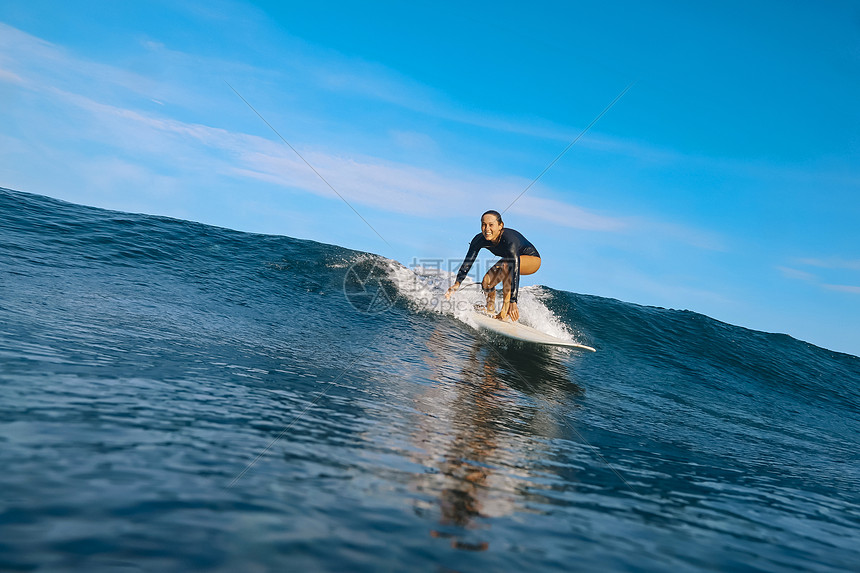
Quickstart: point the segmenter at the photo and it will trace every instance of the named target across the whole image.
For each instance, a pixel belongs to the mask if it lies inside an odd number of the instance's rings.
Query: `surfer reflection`
[[[530,444],[533,435],[551,436],[556,432],[547,426],[551,418],[539,408],[523,404],[516,390],[504,380],[497,357],[480,338],[472,343],[466,359],[458,365],[454,358],[464,351],[462,340],[441,328],[429,336],[427,343],[430,354],[424,358],[437,380],[415,403],[424,415],[419,417],[413,441],[427,456],[418,462],[437,471],[420,475],[417,490],[436,497],[436,503],[416,501],[416,511],[439,515],[439,525],[431,530],[431,536],[449,539],[453,548],[483,552],[490,544],[475,531],[489,527],[489,519],[527,510],[522,502],[534,484],[522,469],[532,465],[523,458],[535,449]],[[556,386],[565,387],[555,375],[548,374],[549,380]],[[550,371],[530,370],[532,374],[544,375]],[[570,388],[571,383],[565,378],[564,383]]]
[[[494,501],[486,499],[494,493],[488,486],[493,473],[490,462],[498,448],[497,433],[491,422],[504,413],[499,403],[506,389],[500,385],[489,363],[479,364],[477,344],[472,349],[460,375],[463,381],[452,386],[434,388],[434,394],[441,390],[447,395],[445,411],[438,412],[451,424],[446,428],[422,428],[433,443],[427,448],[433,456],[433,463],[439,472],[428,486],[438,493],[438,509],[441,513],[439,523],[441,527],[431,530],[431,537],[451,538],[451,546],[457,549],[480,551],[486,550],[490,546],[486,540],[464,538],[463,533],[480,528],[480,519],[497,515],[504,515],[512,510],[503,503],[493,506]],[[439,405],[438,395],[430,399]],[[434,342],[432,335],[428,347]]]
[[[495,317],[500,320],[504,320],[509,316],[514,322],[520,318],[517,304],[519,280],[520,275],[527,275],[535,273],[541,265],[540,255],[535,247],[520,233],[513,229],[505,228],[500,213],[490,209],[481,216],[481,232],[472,239],[466,257],[458,272],[455,283],[445,293],[446,300],[457,290],[468,273],[482,248],[486,248],[495,255],[503,258],[487,271],[481,283],[486,297],[485,311],[489,314],[495,313],[495,287],[501,282],[503,286],[503,303],[500,311]]]

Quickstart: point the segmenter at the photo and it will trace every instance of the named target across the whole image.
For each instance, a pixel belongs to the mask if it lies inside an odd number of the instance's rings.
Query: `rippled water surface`
[[[295,570],[637,570],[845,571],[860,564],[860,390],[860,360],[782,336],[749,331],[693,313],[646,307],[539,287],[525,288],[522,307],[550,327],[597,348],[595,354],[522,345],[485,336],[451,315],[421,309],[396,278],[405,270],[378,257],[307,241],[235,232],[182,221],[97,210],[0,189],[0,467],[0,570],[180,571]],[[375,269],[390,269],[377,286],[398,295],[391,309],[365,314],[348,297],[352,270],[365,277]]]

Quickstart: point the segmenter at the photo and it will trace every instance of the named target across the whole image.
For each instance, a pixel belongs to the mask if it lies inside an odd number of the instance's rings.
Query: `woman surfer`
[[[495,318],[503,321],[509,315],[514,322],[520,318],[517,306],[517,299],[520,274],[527,275],[535,273],[540,268],[541,260],[538,251],[522,234],[513,229],[505,228],[500,213],[491,209],[481,216],[481,233],[477,234],[471,242],[465,259],[457,274],[456,281],[445,294],[446,300],[457,290],[471,268],[481,248],[486,248],[493,254],[503,258],[487,271],[481,283],[486,297],[486,312],[495,312],[495,286],[502,281],[504,298],[501,311]]]

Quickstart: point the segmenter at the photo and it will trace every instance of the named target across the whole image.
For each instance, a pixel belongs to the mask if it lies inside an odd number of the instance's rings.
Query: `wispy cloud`
[[[556,200],[544,198],[536,195],[525,196],[509,210],[517,215],[534,217],[546,222],[563,227],[594,231],[619,231],[627,229],[631,226],[631,220],[620,217],[606,216],[597,214],[578,206],[564,203]],[[516,193],[520,192],[522,187],[516,187]],[[527,182],[523,181],[522,186],[527,185]]]
[[[159,162],[180,173],[171,178],[171,188],[182,188],[175,183],[184,171],[189,179],[200,173],[221,175],[279,186],[286,189],[334,198],[331,192],[288,148],[276,140],[168,116],[172,106],[154,98],[156,80],[125,70],[76,57],[67,50],[0,23],[0,63],[15,65],[0,80],[21,85],[68,109],[88,114],[75,123],[75,113],[63,114],[66,127],[76,138],[124,153],[125,159],[104,163],[109,172],[113,164],[118,179],[126,180],[133,170],[137,180],[147,180],[140,171]],[[292,141],[307,159],[351,204],[428,219],[472,215],[500,197],[518,195],[530,182],[521,176],[477,174],[449,164],[432,170],[370,154]],[[503,131],[512,131],[565,140],[573,133],[563,129],[520,125],[458,108],[442,95],[375,65],[356,63],[344,58],[326,62],[304,55],[289,62],[290,73],[303,74],[326,89],[356,93],[451,120]],[[559,199],[564,195],[543,184],[540,190],[533,188],[514,211],[554,226],[591,232],[657,234],[666,239],[712,250],[725,249],[718,235],[672,223],[597,211]],[[403,145],[436,146],[434,139],[426,133],[393,129],[389,132]],[[148,40],[142,43],[143,48],[172,59],[192,60],[194,56],[171,51],[161,43]],[[136,170],[128,168],[133,157],[140,161]],[[122,97],[122,89],[136,96],[133,100]],[[158,107],[144,110],[142,105],[156,102]],[[256,127],[256,119],[249,116],[248,127]],[[238,103],[232,116],[244,111]],[[195,96],[203,100],[211,94],[199,93]]]
[[[77,57],[62,47],[0,22],[0,66],[5,72],[0,81],[5,81],[10,78],[21,86],[31,89],[43,89],[47,87],[75,90],[88,90],[92,93],[100,93],[104,96],[116,95],[115,89],[137,94],[146,93],[154,82],[151,78],[124,69]]]
[[[261,79],[270,85],[283,83],[293,90],[300,86],[319,93],[326,92],[347,98],[360,98],[374,104],[386,104],[434,119],[504,133],[569,143],[583,126],[564,126],[537,117],[525,122],[494,114],[486,110],[470,109],[450,99],[447,95],[376,63],[328,51],[318,52],[295,40],[289,58],[281,58],[275,70],[173,50],[161,42],[147,39],[139,43],[148,56],[161,61],[166,69],[207,70],[223,74]],[[120,89],[151,101],[155,93],[159,104],[184,90],[175,84],[165,84],[163,79],[77,57],[67,49],[0,22],[0,81],[17,82],[36,90],[47,85],[75,92],[73,87],[92,86],[80,93],[94,97],[99,92]],[[653,155],[666,156],[668,152],[602,136],[596,146],[642,158]],[[198,99],[201,94],[183,93],[183,100]],[[591,146],[592,134],[578,146]]]
[[[790,267],[779,266],[777,268],[786,278],[808,282],[824,290],[855,294],[860,294],[860,286],[848,284],[838,284],[831,282],[824,282],[818,274]],[[827,258],[799,258],[794,260],[796,264],[817,268],[822,272],[837,271],[860,271],[860,261],[846,259],[838,257],[829,257]]]
[[[817,276],[811,273],[790,267],[778,266],[777,269],[781,272],[784,277],[791,279],[814,282],[818,280]]]
[[[280,143],[263,137],[229,131],[221,128],[186,122],[145,111],[116,105],[51,84],[38,73],[27,79],[28,87],[48,94],[53,100],[89,114],[78,137],[97,140],[139,155],[141,151],[185,160],[192,165],[205,166],[209,152],[216,152],[209,160],[212,170],[325,196],[332,194],[291,151]],[[423,217],[456,216],[473,213],[479,209],[488,192],[513,195],[528,183],[521,178],[478,176],[453,170],[446,173],[390,161],[377,157],[310,149],[302,153],[350,202],[387,211]],[[536,196],[531,197],[533,208],[531,215],[562,226],[597,231],[614,231],[628,226],[619,218],[595,214],[584,208]],[[42,71],[51,65],[84,70],[89,64],[76,61],[62,50],[22,32],[11,30],[20,42],[38,45]],[[99,65],[97,70],[89,69],[87,74],[118,85],[135,84],[125,72]],[[430,138],[416,132],[400,136],[426,145]],[[129,167],[122,161],[120,177],[127,175]],[[224,153],[231,159],[229,164],[223,163]]]
[[[860,271],[860,259],[847,259],[839,257],[830,257],[826,258],[800,258],[796,259],[797,264],[826,269],[838,269]]]
[[[830,290],[848,293],[853,294],[860,294],[860,286],[848,285],[824,284],[822,286],[827,289]]]
[[[17,84],[22,85],[25,83],[21,77],[15,73],[5,69],[0,68],[0,82],[7,83]]]

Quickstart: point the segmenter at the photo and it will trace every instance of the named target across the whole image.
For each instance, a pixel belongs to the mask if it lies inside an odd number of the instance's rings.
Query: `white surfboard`
[[[595,348],[558,338],[517,322],[501,321],[487,315],[482,312],[472,311],[469,316],[482,328],[494,332],[513,339],[523,341],[546,345],[559,346],[574,348],[595,352]]]

